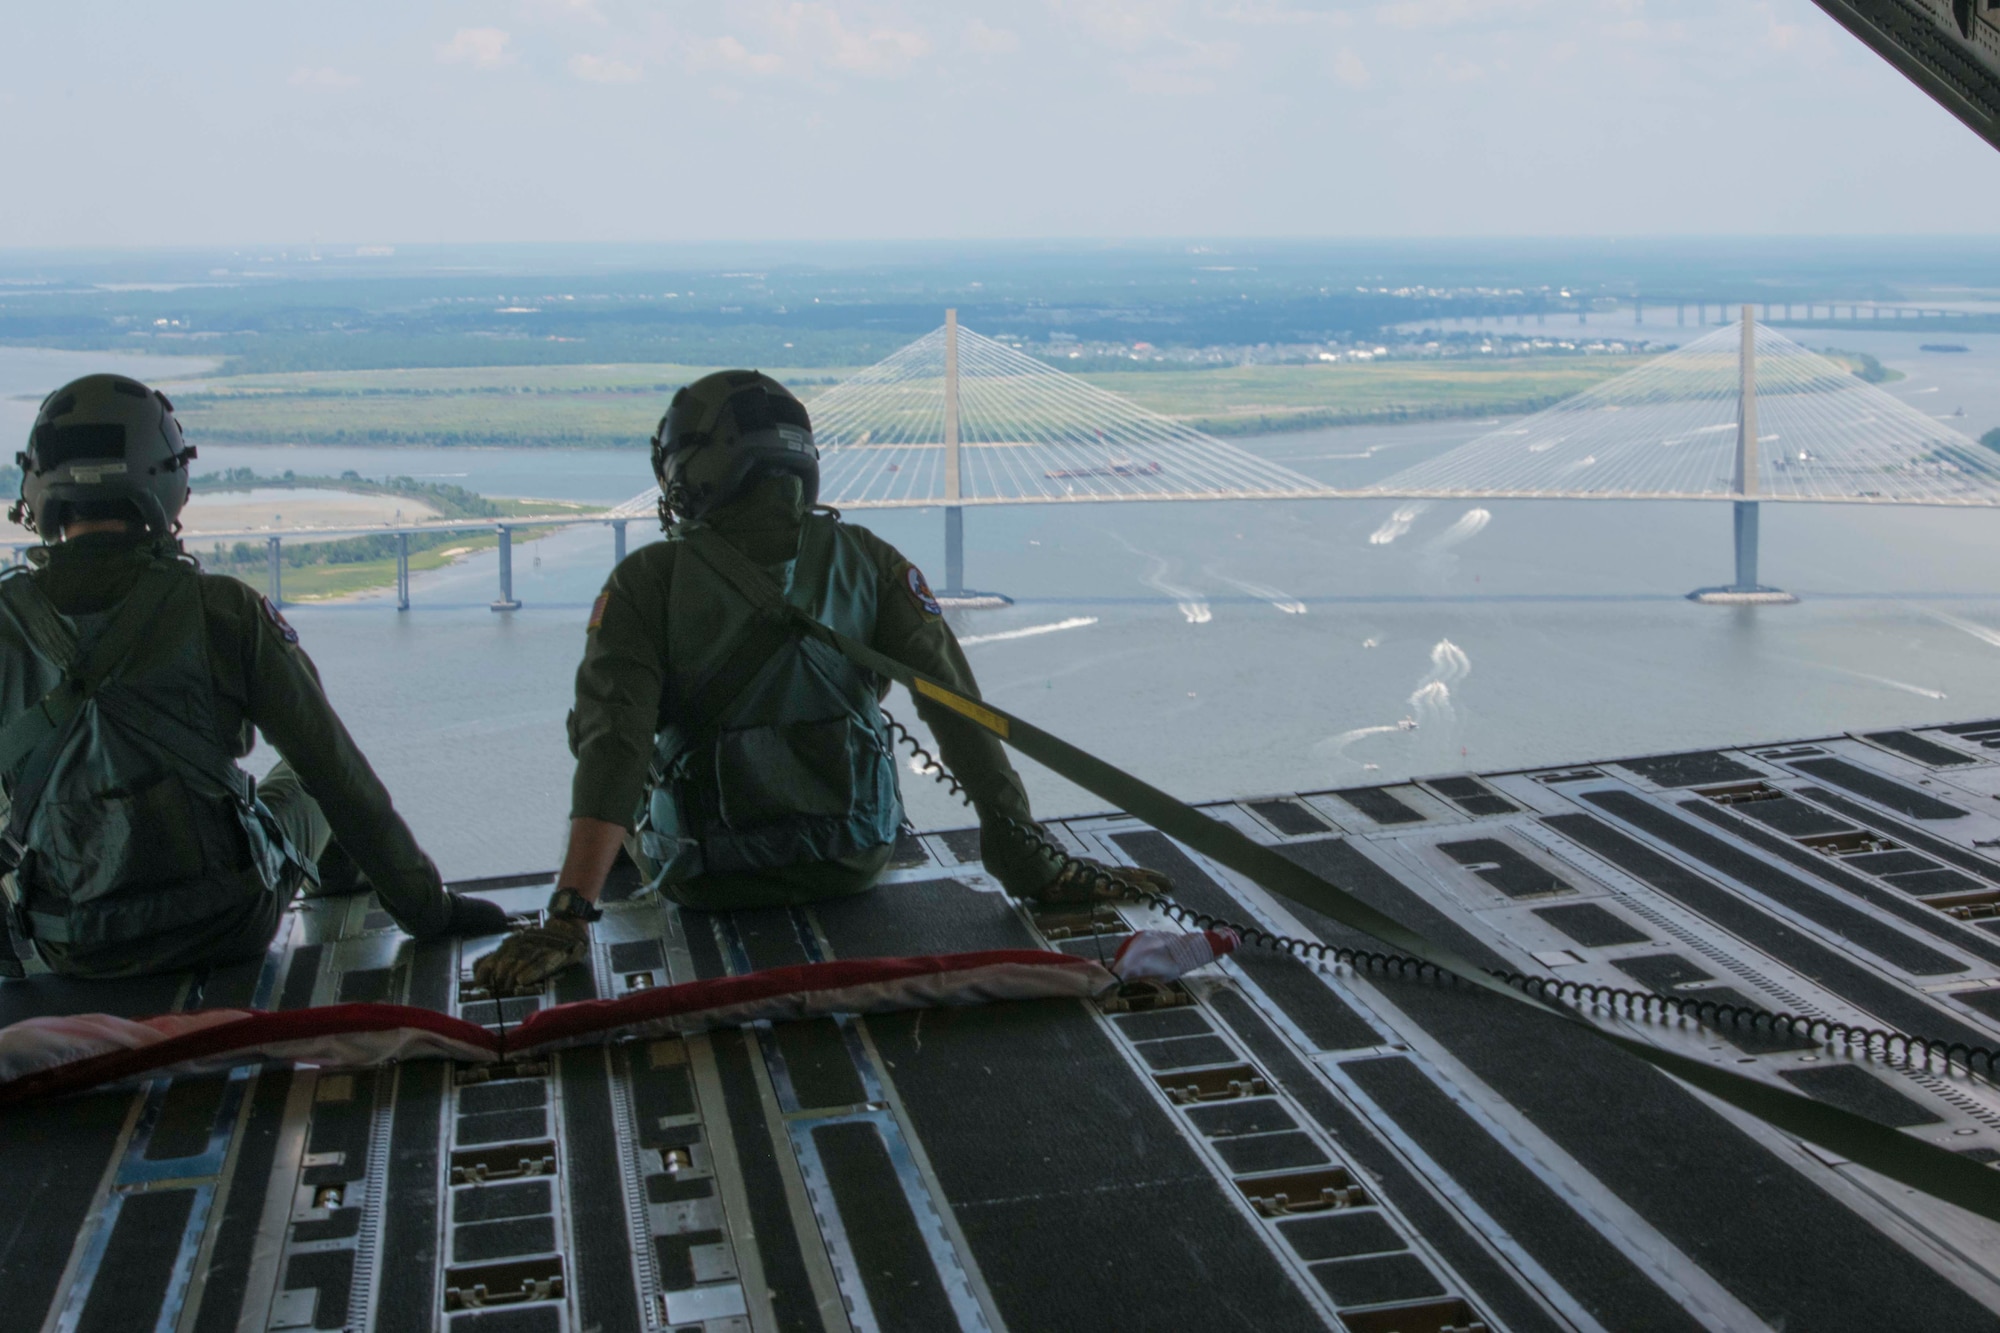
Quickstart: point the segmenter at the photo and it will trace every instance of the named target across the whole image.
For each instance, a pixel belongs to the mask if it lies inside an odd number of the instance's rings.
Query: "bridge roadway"
[[[0,1226],[0,1329],[447,1330],[451,1333],[1157,1328],[1433,1333],[1505,1330],[2000,1329],[2000,1231],[1736,1115],[1562,1024],[1478,994],[1246,950],[1186,980],[1161,1009],[1062,1000],[761,1026],[562,1053],[499,1073],[421,1062],[358,1071],[271,1065],[88,1095],[7,1113],[0,1131],[0,1216],[30,1223]],[[2000,1045],[2000,720],[1220,803],[1208,811],[1319,870],[1410,926],[1482,963]],[[1151,912],[1026,910],[996,892],[969,828],[905,836],[885,884],[868,895],[797,911],[684,912],[615,883],[586,967],[500,1008],[465,983],[487,941],[414,944],[367,898],[311,901],[293,912],[263,964],[116,983],[0,982],[0,1024],[34,1015],[395,1001],[498,1027],[545,1005],[806,961],[1028,946],[1107,956]],[[1796,1039],[1660,1022],[1627,1026],[1650,1041],[1856,1110],[1984,1162],[2000,1162],[2000,1092],[1982,1079],[1846,1056]],[[1351,932],[1286,903],[1115,813],[1054,824],[1073,850],[1168,871],[1187,905],[1289,934],[1351,943]],[[543,872],[458,886],[522,911],[542,903],[552,877]]]
[[[182,541],[193,551],[211,543],[263,541],[267,550],[267,597],[283,606],[283,541],[315,542],[384,535],[399,537],[397,554],[398,610],[410,609],[408,536],[432,533],[496,533],[499,539],[495,611],[517,610],[521,604],[512,594],[512,539],[516,530],[601,525],[612,529],[614,564],[627,553],[627,525],[636,518],[651,521],[654,491],[595,514],[558,513],[393,525],[341,525],[183,532]],[[964,497],[956,507],[1032,504],[1143,502],[1150,503],[1233,500],[1605,500],[1729,501],[1732,497],[1711,492],[1566,492],[1451,489],[1320,488],[1285,492],[1201,493],[1124,496],[1097,495],[1062,498]],[[1864,493],[1846,496],[1761,496],[1759,502],[1974,508],[2000,507],[2000,493],[1914,499]],[[850,501],[841,510],[932,508],[942,506],[936,498]],[[9,548],[9,565],[21,563],[28,545],[16,544]]]

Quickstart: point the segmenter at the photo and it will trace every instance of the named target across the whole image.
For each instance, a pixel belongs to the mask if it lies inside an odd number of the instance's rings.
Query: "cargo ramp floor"
[[[1067,999],[798,1022],[570,1051],[496,1072],[430,1061],[346,1072],[273,1065],[73,1097],[0,1115],[0,1330],[448,1330],[452,1333],[1026,1329],[1291,1330],[2000,1329],[2000,1229],[1769,1129],[1558,1021],[1459,987],[1373,976],[1248,947],[1182,982],[1174,1005],[1124,1013]],[[2000,1044],[2000,721],[1232,802],[1205,808],[1477,963]],[[589,961],[539,995],[494,1002],[467,988],[470,959],[493,942],[413,944],[366,898],[305,903],[262,965],[118,983],[0,983],[0,1024],[38,1015],[393,1000],[497,1026],[547,1004],[821,959],[1041,947],[1106,957],[1148,911],[1025,909],[983,873],[971,830],[905,836],[889,879],[873,893],[805,910],[699,914],[612,892]],[[1849,1057],[1796,1039],[1658,1021],[1628,1031],[1892,1124],[1985,1162],[2000,1162],[2000,1091],[1975,1078]],[[1294,935],[1359,943],[1348,929],[1269,895],[1130,819],[1113,814],[1051,824],[1073,851],[1167,871],[1188,906]],[[461,885],[524,912],[542,903],[547,874]]]

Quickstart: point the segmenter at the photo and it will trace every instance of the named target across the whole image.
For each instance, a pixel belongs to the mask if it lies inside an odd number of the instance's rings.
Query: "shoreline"
[[[394,557],[380,560],[306,566],[285,569],[282,583],[283,599],[286,605],[331,605],[377,597],[395,589],[397,566]],[[498,536],[490,533],[456,533],[461,540],[443,548],[410,553],[409,565],[412,576],[464,563],[498,544]],[[204,562],[203,571],[230,576],[261,592],[265,590],[265,568],[212,568]],[[543,527],[524,527],[513,530],[513,544],[518,548],[554,535],[559,529]],[[188,554],[200,561],[204,552],[184,542]]]

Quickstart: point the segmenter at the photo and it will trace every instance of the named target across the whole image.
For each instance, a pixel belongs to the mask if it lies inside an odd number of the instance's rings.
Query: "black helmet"
[[[662,518],[697,519],[741,494],[755,478],[773,474],[797,475],[803,482],[805,504],[816,503],[819,481],[818,456],[805,406],[778,381],[755,370],[730,370],[708,375],[678,390],[651,440],[653,469],[662,489]]]
[[[26,449],[16,456],[23,475],[20,497],[10,511],[11,520],[48,538],[79,517],[127,511],[159,537],[173,534],[190,492],[187,463],[196,457],[195,449],[185,445],[169,399],[140,382],[110,373],[82,377],[56,390],[43,401]]]

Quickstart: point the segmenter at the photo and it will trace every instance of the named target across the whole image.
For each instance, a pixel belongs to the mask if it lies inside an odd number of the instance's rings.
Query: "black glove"
[[[1136,900],[1135,888],[1166,896],[1171,896],[1173,884],[1164,874],[1145,868],[1110,865],[1091,858],[1076,858],[1067,862],[1055,877],[1030,896],[1046,904],[1094,904]]]
[[[474,984],[496,995],[524,993],[540,988],[549,978],[584,959],[590,944],[589,923],[575,918],[552,916],[544,924],[523,923],[494,951],[474,963]]]
[[[481,937],[503,933],[510,928],[510,918],[504,909],[495,903],[482,899],[447,891],[450,914],[443,934],[463,938]]]

